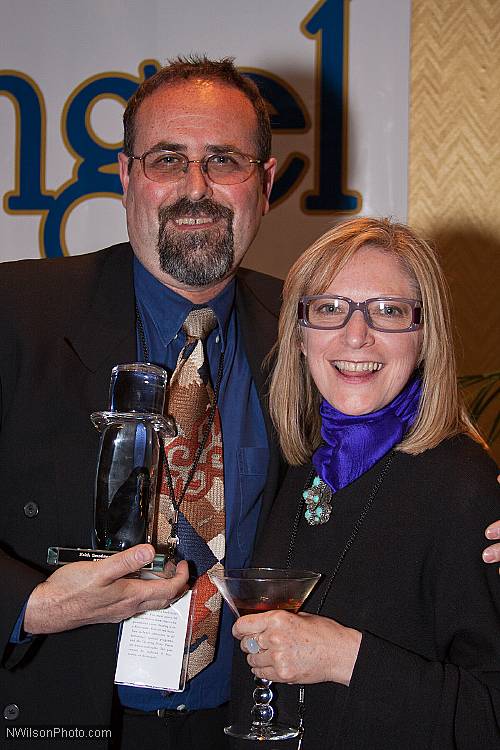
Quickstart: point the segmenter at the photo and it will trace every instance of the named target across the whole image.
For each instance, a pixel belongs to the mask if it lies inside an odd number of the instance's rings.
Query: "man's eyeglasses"
[[[348,298],[340,296],[322,295],[304,296],[299,300],[298,309],[298,316],[300,325],[316,329],[333,330],[341,328],[345,326],[354,312],[358,310],[362,312],[367,325],[371,328],[383,332],[407,332],[417,330],[423,326],[423,316],[422,303],[418,300],[395,297],[370,298],[362,302],[355,302]]]
[[[198,164],[202,172],[213,182],[217,184],[228,185],[241,183],[247,180],[255,170],[256,166],[262,164],[263,160],[253,158],[239,152],[231,151],[215,153],[198,160],[194,159],[190,160],[184,154],[166,150],[152,150],[146,152],[141,156],[129,155],[129,158],[140,161],[145,175],[148,179],[158,183],[167,183],[176,181],[182,178],[187,172],[190,164]]]

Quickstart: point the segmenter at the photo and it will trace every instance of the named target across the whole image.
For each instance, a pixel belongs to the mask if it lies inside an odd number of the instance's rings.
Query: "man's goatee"
[[[174,204],[159,209],[159,234],[157,246],[161,270],[183,284],[195,287],[203,287],[223,279],[232,268],[234,259],[233,211],[209,199],[198,202],[194,202],[184,197]],[[192,218],[207,217],[214,220],[214,225],[206,229],[198,229],[178,231],[168,223],[185,217]]]

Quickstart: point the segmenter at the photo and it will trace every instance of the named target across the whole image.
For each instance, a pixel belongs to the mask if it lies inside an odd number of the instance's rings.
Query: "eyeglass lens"
[[[255,164],[247,156],[234,152],[225,152],[211,155],[199,163],[201,168],[205,171],[210,180],[219,184],[233,184],[245,181],[255,168]],[[189,160],[182,154],[165,151],[158,151],[147,154],[144,159],[144,170],[147,177],[156,182],[168,182],[180,179],[189,167]]]
[[[377,299],[365,303],[369,321],[374,328],[397,330],[409,328],[413,322],[413,309],[411,304],[402,300],[391,300]],[[311,326],[321,328],[330,328],[343,327],[349,315],[350,307],[348,300],[336,298],[323,298],[310,301],[307,306],[307,320]]]

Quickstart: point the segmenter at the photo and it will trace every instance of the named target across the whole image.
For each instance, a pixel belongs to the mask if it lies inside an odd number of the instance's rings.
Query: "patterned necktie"
[[[222,560],[225,554],[225,516],[223,470],[222,438],[219,412],[214,405],[214,392],[210,384],[204,355],[203,342],[217,323],[214,313],[209,307],[190,311],[183,325],[188,340],[179,355],[169,386],[168,413],[175,418],[178,434],[164,446],[176,504],[180,503],[177,533],[179,540],[178,549],[182,557],[194,563],[198,579],[188,671],[189,680],[213,661],[219,626],[222,602],[221,596],[208,577],[208,571],[223,570]],[[162,551],[161,541],[169,538],[175,513],[165,470],[161,489],[158,519],[158,551]]]

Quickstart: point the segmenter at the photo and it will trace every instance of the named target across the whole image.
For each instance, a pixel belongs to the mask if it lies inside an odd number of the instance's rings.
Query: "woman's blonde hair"
[[[424,322],[422,347],[417,365],[422,375],[422,393],[417,420],[396,450],[415,455],[435,446],[446,438],[459,433],[466,433],[485,446],[484,441],[469,418],[458,388],[455,356],[453,343],[448,286],[434,250],[408,227],[388,219],[358,218],[336,225],[312,244],[293,265],[285,281],[279,327],[278,341],[272,354],[276,361],[270,387],[270,411],[286,459],[292,464],[306,463],[321,441],[319,408],[321,396],[311,376],[301,349],[301,334],[297,313],[299,299],[304,295],[323,293],[358,250],[368,245],[396,257],[414,288],[415,294],[422,301]]]

